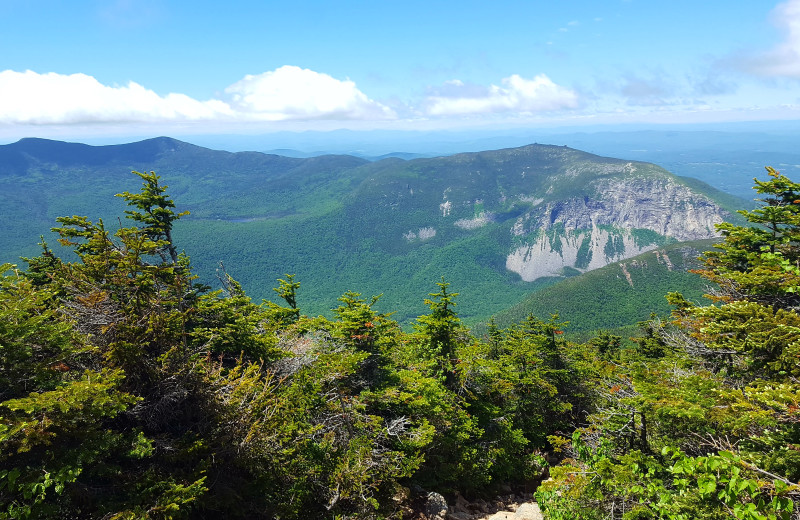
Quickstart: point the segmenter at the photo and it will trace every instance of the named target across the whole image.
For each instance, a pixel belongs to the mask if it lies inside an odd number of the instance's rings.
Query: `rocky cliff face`
[[[447,231],[454,228],[477,235],[484,229],[502,228],[511,234],[511,246],[497,244],[505,258],[505,268],[527,281],[588,271],[635,256],[669,242],[708,239],[716,236],[716,228],[729,214],[709,197],[656,165],[599,157],[561,147],[533,145],[522,148],[410,162],[405,173],[408,183],[382,183],[380,204],[406,215],[422,215],[421,207],[428,216],[407,227],[394,230],[395,236],[402,236],[407,244],[440,243],[457,236]]]
[[[715,225],[722,222],[726,212],[708,198],[667,176],[654,177],[629,175],[622,177],[601,177],[589,182],[581,199],[575,197],[547,202],[542,201],[529,211],[517,218],[511,230],[516,245],[509,253],[506,260],[506,268],[517,273],[527,282],[541,277],[562,275],[566,267],[584,272],[655,249],[667,239],[682,241],[717,237]]]

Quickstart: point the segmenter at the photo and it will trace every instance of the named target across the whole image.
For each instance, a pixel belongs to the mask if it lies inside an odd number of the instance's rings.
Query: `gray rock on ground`
[[[425,505],[425,513],[427,517],[432,519],[439,518],[444,518],[448,511],[448,507],[446,499],[441,494],[434,492],[428,493]]]
[[[544,520],[537,503],[522,503],[514,512],[508,511],[502,511],[486,517],[486,520]]]

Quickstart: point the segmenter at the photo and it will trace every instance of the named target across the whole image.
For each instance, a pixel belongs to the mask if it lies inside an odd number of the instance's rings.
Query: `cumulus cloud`
[[[238,111],[262,120],[308,119],[329,118],[340,119],[388,119],[396,117],[392,110],[370,99],[356,87],[355,83],[349,80],[340,81],[326,74],[294,66],[284,66],[272,71],[257,75],[247,75],[241,80],[225,89],[225,93],[231,96],[231,104]]]
[[[790,0],[780,4],[773,10],[772,15],[773,22],[783,35],[783,41],[765,53],[749,60],[749,69],[760,75],[800,79],[800,0]]]
[[[104,85],[91,76],[83,74],[64,75],[55,73],[40,74],[32,71],[18,72],[11,70],[0,71],[0,124],[69,124],[147,122],[317,120],[370,120],[395,118],[392,110],[370,99],[350,80],[340,81],[328,75],[297,67],[286,66],[260,75],[249,75],[225,89],[226,98],[200,101],[183,94],[171,93],[163,96],[134,82],[121,86]]]
[[[169,94],[163,97],[132,81],[125,86],[115,87],[103,85],[94,78],[84,74],[63,75],[54,73],[40,74],[32,71],[20,72],[5,70],[0,73],[0,122],[15,124],[61,124],[107,122],[129,122],[195,120],[205,120],[228,116],[231,111],[227,104],[216,100],[201,102],[182,94]]]
[[[545,75],[538,75],[532,79],[527,79],[515,74],[502,80],[502,86],[492,85],[487,88],[466,85],[457,80],[449,82],[428,97],[425,103],[427,114],[435,116],[478,114],[511,112],[528,113],[553,111],[568,108],[575,108],[578,103],[578,96],[574,91],[558,85]]]

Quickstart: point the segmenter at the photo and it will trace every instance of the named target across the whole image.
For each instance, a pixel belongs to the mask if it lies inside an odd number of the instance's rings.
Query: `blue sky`
[[[149,135],[251,133],[287,130],[525,128],[615,124],[672,124],[800,118],[800,0],[777,2],[766,0],[684,0],[440,1],[432,0],[188,2],[160,0],[0,0],[0,138],[6,142],[27,136],[74,138],[103,135]]]

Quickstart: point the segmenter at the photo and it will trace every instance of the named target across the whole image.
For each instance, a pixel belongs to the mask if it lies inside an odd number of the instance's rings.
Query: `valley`
[[[190,2],[157,0],[76,2],[0,1],[0,204],[0,520],[800,520],[800,0],[666,3],[631,0],[550,2]]]

